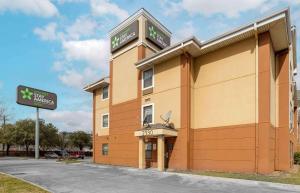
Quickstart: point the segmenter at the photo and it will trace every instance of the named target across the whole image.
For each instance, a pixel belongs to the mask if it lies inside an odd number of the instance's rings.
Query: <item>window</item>
[[[108,128],[109,126],[109,114],[103,114],[102,117],[102,128]]]
[[[143,71],[143,82],[142,86],[144,86],[141,88],[145,89],[153,87],[153,68]]]
[[[149,104],[151,105],[144,105],[142,110],[143,116],[142,115],[143,120],[142,120],[144,124],[145,120],[147,123],[153,124],[154,120],[153,122],[153,104]]]
[[[290,147],[289,145],[290,153],[290,165],[292,168],[294,161],[294,150],[293,143],[294,142],[290,141]]]
[[[294,123],[294,112],[292,103],[290,103],[290,132],[293,131]]]
[[[102,144],[102,154],[103,156],[107,156],[108,154],[108,144]]]
[[[102,100],[108,99],[108,86],[106,86],[102,88]]]

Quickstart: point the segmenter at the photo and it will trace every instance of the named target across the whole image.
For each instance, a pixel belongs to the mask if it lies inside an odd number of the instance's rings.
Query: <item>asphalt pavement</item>
[[[121,167],[93,164],[88,160],[81,163],[69,164],[59,163],[54,160],[40,160],[12,158],[0,158],[0,172],[4,172],[42,186],[52,192],[59,193],[291,193],[300,192],[300,186],[283,184],[242,180],[214,177],[187,174],[183,174],[168,172],[159,172],[155,170],[140,170],[135,168]]]

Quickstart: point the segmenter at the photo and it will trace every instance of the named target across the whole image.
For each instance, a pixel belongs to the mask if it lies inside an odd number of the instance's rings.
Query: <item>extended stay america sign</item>
[[[33,88],[27,87],[28,86],[19,85],[17,88],[17,103],[23,105],[52,110],[56,109],[57,105],[57,96],[56,94]]]
[[[111,37],[111,52],[113,52],[117,50],[125,45],[130,42],[138,38],[139,32],[139,25],[138,20],[137,20],[118,33]]]
[[[159,47],[163,49],[169,46],[170,44],[170,37],[163,32],[151,22],[147,20],[146,23],[146,38]]]

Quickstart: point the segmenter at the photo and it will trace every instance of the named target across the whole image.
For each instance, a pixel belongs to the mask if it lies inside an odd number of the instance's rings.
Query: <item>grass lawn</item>
[[[0,173],[0,192],[3,193],[50,193],[38,187],[31,184],[10,176]]]
[[[232,173],[220,172],[207,171],[203,171],[201,172],[197,172],[192,174],[197,174],[201,175],[210,176],[223,177],[228,178],[243,179],[250,180],[263,181],[279,183],[290,184],[300,185],[300,171],[292,173],[277,173],[270,175],[249,174]]]

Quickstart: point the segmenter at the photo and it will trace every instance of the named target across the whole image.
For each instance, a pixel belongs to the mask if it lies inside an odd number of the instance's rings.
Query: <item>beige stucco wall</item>
[[[113,76],[112,80],[113,84],[113,96],[112,100],[113,105],[132,100],[137,98],[137,84],[138,76],[137,78],[138,73],[136,68],[134,64],[137,62],[138,56],[138,48],[136,47],[123,54],[113,60]]]
[[[102,99],[102,89],[98,89],[97,91],[96,89],[95,104],[95,129],[96,135],[101,136],[110,134],[109,133],[109,129],[107,128],[102,128],[102,114],[110,113],[109,112],[109,99],[103,100]]]
[[[168,61],[155,65],[154,70],[154,84],[153,93],[146,95],[142,97],[142,105],[150,103],[154,103],[154,123],[161,123],[162,121],[160,115],[167,113],[170,109],[172,112],[171,121],[177,129],[180,127],[180,57],[176,57]]]
[[[255,38],[251,39],[248,39],[199,57],[194,60],[193,84],[192,113],[193,118],[191,124],[192,128],[202,128],[222,126],[255,123]]]
[[[147,47],[145,50],[147,50],[145,52],[146,58],[149,57],[155,53],[153,50]]]

